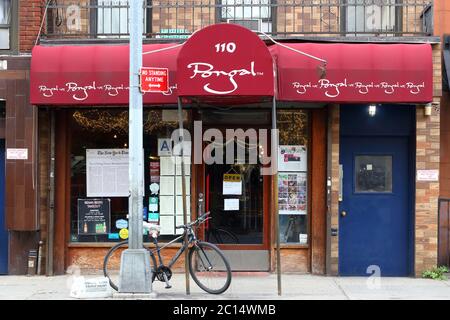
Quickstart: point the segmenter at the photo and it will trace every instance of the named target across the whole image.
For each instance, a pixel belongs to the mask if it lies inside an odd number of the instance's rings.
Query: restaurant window
[[[128,110],[118,109],[99,109],[77,110],[72,113],[71,122],[71,238],[71,242],[108,242],[121,241],[128,237]],[[181,231],[174,228],[183,223],[183,217],[181,190],[181,158],[176,155],[176,148],[172,148],[170,141],[172,133],[178,126],[176,110],[153,110],[145,109],[144,114],[144,205],[143,216],[144,220],[161,225],[161,241],[172,239]],[[188,216],[190,213],[190,152],[185,158]],[[185,126],[187,127],[188,112],[184,112]],[[144,235],[144,241],[150,241],[148,235]]]
[[[396,31],[396,14],[401,8],[398,3],[398,0],[346,0],[345,11],[346,20],[345,22],[346,32],[354,35],[361,34],[392,33]]]
[[[225,22],[238,24],[248,28],[254,31],[272,32],[272,23],[271,0],[221,0],[221,18],[222,22]]]
[[[14,49],[16,32],[15,24],[17,19],[13,19],[17,14],[17,3],[10,0],[0,0],[0,50],[9,50]]]
[[[304,245],[308,244],[308,215],[309,211],[308,196],[308,165],[309,143],[309,121],[308,112],[301,110],[280,110],[277,114],[277,126],[279,130],[278,173],[278,202],[280,242],[285,243],[300,244]]]

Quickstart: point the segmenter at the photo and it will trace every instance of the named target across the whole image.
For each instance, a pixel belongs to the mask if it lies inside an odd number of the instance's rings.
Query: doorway
[[[255,121],[258,117],[249,118],[245,121],[248,110],[229,110],[228,116],[218,118],[213,110],[206,117],[206,124],[205,131],[215,126],[216,132],[222,133],[223,139],[220,143],[216,140],[205,141],[204,150],[212,150],[204,155],[204,180],[205,210],[211,212],[211,219],[206,222],[204,235],[205,240],[216,244],[222,249],[229,260],[233,271],[266,271],[270,270],[269,255],[269,226],[270,188],[270,177],[262,174],[263,166],[258,155],[263,147],[258,139],[254,140],[247,135],[239,136],[239,134],[229,139],[231,131],[249,134],[254,133],[263,128],[271,128],[263,121]],[[270,112],[267,116],[259,117],[270,122]],[[214,123],[208,123],[208,119],[215,119]],[[208,159],[208,155],[216,160]],[[222,162],[216,161],[222,157]],[[240,120],[233,121],[236,117]]]
[[[341,111],[340,163],[342,168],[342,197],[339,208],[339,274],[345,276],[367,276],[375,272],[382,276],[407,276],[412,273],[413,249],[412,232],[413,214],[412,201],[414,185],[410,135],[413,131],[413,121],[414,107],[387,106],[377,107],[377,115],[371,118],[364,107],[346,106]],[[365,128],[365,135],[361,134],[360,128]]]

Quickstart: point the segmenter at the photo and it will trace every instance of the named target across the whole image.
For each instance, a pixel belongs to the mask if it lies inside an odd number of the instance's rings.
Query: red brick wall
[[[36,39],[38,35],[42,19],[42,14],[44,11],[43,9],[45,1],[43,0],[19,0],[19,52],[30,52],[35,43]]]

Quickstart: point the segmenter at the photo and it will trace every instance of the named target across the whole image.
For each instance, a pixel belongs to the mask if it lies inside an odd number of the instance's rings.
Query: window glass
[[[392,156],[359,155],[355,157],[355,193],[388,193],[392,192]]]
[[[10,33],[11,13],[11,0],[0,0],[0,49],[10,49]]]
[[[372,33],[394,31],[395,27],[396,9],[396,0],[371,1],[361,0],[347,0],[346,13],[347,17],[346,22],[346,31],[358,33],[359,32]]]
[[[77,110],[72,113],[71,126],[71,242],[102,242],[119,241],[126,237],[128,226],[128,111],[124,109],[101,109]],[[176,110],[146,110],[144,112],[144,188],[145,192],[143,217],[147,221],[160,224],[162,228],[160,240],[172,239],[178,231],[175,226],[183,223],[181,191],[181,158],[174,155],[170,141],[171,134],[178,126]],[[185,161],[188,215],[190,213],[190,153],[186,152]],[[143,240],[150,241],[146,235]],[[184,112],[187,121],[188,112]]]
[[[127,0],[98,0],[97,19],[97,32],[100,37],[128,37],[129,29],[128,21],[129,17],[128,2]]]
[[[308,187],[308,151],[309,135],[308,112],[301,110],[280,110],[277,114],[277,124],[279,132],[278,168],[279,172],[278,177],[278,195],[280,242],[285,243],[308,244],[308,197],[307,193]]]

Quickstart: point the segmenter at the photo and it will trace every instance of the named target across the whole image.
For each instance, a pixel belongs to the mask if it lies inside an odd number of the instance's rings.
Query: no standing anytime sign
[[[141,92],[167,92],[169,88],[169,73],[168,68],[166,68],[142,67],[140,74],[140,82]]]

